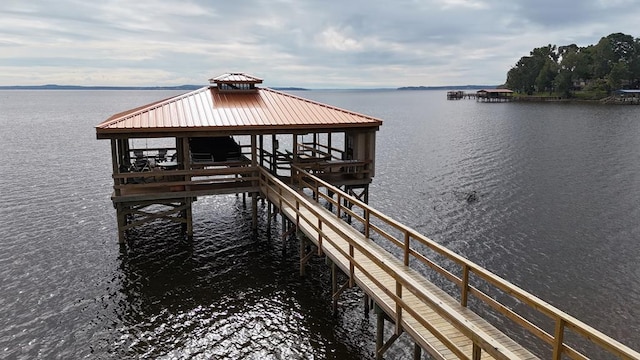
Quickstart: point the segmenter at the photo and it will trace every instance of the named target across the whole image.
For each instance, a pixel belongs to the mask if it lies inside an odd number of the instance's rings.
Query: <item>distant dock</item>
[[[476,93],[469,93],[459,90],[455,91],[448,91],[447,94],[447,100],[459,100],[467,98],[468,99],[475,99],[476,97]]]
[[[481,89],[474,93],[468,93],[460,90],[450,91],[447,92],[447,100],[475,99],[476,101],[483,102],[509,102],[513,100],[513,91],[508,89]]]

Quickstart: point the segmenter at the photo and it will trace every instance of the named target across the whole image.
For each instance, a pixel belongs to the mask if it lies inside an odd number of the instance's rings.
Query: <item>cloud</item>
[[[319,34],[316,38],[316,42],[322,47],[330,51],[336,50],[339,51],[344,52],[361,51],[364,46],[362,43],[355,39],[348,36],[342,31],[333,27],[330,27]]]
[[[345,87],[392,87],[408,85],[437,85],[498,84],[503,82],[510,67],[533,48],[549,44],[564,45],[575,43],[581,46],[595,43],[602,37],[614,32],[622,32],[636,37],[638,11],[629,0],[550,1],[546,0],[501,2],[478,0],[455,0],[339,1],[247,0],[240,2],[193,0],[188,1],[148,0],[107,0],[92,2],[75,0],[31,1],[5,0],[0,6],[0,85],[55,83],[87,85],[174,85],[186,83],[203,84],[209,78],[228,71],[243,71],[263,77],[268,86]]]

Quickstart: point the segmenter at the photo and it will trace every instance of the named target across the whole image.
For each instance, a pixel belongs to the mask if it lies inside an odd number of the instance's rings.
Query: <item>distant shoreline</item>
[[[191,85],[169,86],[155,86],[151,87],[137,86],[89,86],[67,85],[25,85],[23,86],[0,86],[0,90],[195,90],[203,87],[205,85]]]
[[[402,87],[396,89],[398,90],[473,90],[490,89],[494,89],[498,87],[498,85],[460,85],[456,86],[414,86]]]
[[[183,90],[187,91],[199,89],[209,85],[190,85],[168,86],[91,86],[69,85],[61,85],[49,84],[47,85],[22,85],[0,86],[0,90]],[[475,90],[496,88],[496,85],[460,85],[456,86],[412,86],[393,88],[387,88],[371,89],[367,88],[333,89],[323,88],[313,89],[298,87],[269,87],[275,90],[286,91],[332,90],[390,90],[411,91],[415,90],[419,91],[424,90]]]

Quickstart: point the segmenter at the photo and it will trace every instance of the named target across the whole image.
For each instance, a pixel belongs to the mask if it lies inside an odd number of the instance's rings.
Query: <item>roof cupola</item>
[[[254,91],[257,89],[255,85],[263,82],[263,80],[259,78],[249,75],[242,73],[227,73],[208,80],[212,84],[214,84],[218,87],[219,91],[230,91],[234,92],[243,91]]]

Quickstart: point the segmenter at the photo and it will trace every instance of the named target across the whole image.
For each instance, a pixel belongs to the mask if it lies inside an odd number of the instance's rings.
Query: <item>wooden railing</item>
[[[558,360],[566,356],[572,359],[590,359],[584,350],[575,349],[591,342],[604,353],[623,359],[640,359],[640,354],[599,331],[485,269],[410,228],[400,223],[326,182],[306,172],[302,168],[293,167],[295,174],[294,178],[299,189],[307,188],[311,190],[313,199],[330,206],[338,217],[346,216],[360,224],[362,233],[368,238],[376,237],[386,240],[392,249],[397,249],[401,260],[405,266],[422,270],[420,264],[431,269],[458,288],[457,296],[462,306],[467,307],[471,297],[500,313],[516,325],[547,344],[554,360]],[[513,310],[507,305],[505,300],[498,300],[494,297],[509,298],[516,303],[524,304],[529,315],[524,315]],[[295,204],[287,204],[297,209],[303,206],[320,218],[319,214],[307,202],[307,198],[300,199],[300,194],[295,193]],[[553,334],[544,330],[530,314],[540,314],[548,322],[553,324]],[[319,224],[311,224],[322,238],[323,227],[328,227],[337,232],[342,232],[328,220]],[[290,189],[283,189],[282,185],[275,186],[265,183],[265,177],[263,173],[260,177],[262,186],[267,186],[267,191],[296,192]],[[386,294],[395,299],[399,309],[411,313],[412,309],[404,309],[402,299],[395,291]],[[399,293],[402,294],[402,287],[415,291],[414,285],[398,278]],[[362,248],[356,243],[351,243],[349,253],[341,254],[353,261],[353,247]],[[438,256],[425,256],[422,251],[415,250],[420,247],[428,249]],[[569,334],[580,339],[571,345],[566,342]],[[358,267],[358,264],[352,263],[351,267]],[[361,215],[354,208],[363,211]],[[492,297],[489,292],[498,293]],[[334,196],[323,193],[322,189]],[[393,273],[393,269],[385,269]]]
[[[257,179],[256,168],[249,166],[235,166],[231,167],[209,168],[182,170],[165,170],[155,169],[150,171],[128,172],[113,174],[115,195],[116,197],[122,195],[132,195],[143,193],[148,190],[155,189],[164,189],[168,192],[175,192],[196,191],[199,189],[211,189],[213,193],[217,187],[233,187],[237,188],[252,187],[257,187]]]
[[[471,359],[471,355],[465,353],[457,345],[453,343],[425,318],[418,313],[403,300],[403,290],[405,290],[404,298],[409,292],[438,309],[439,313],[455,324],[468,338],[473,340],[476,345],[492,355],[496,359],[509,359],[514,357],[505,354],[496,348],[500,345],[489,341],[484,337],[476,333],[474,327],[467,322],[465,318],[441,303],[429,293],[416,286],[412,278],[408,277],[404,269],[398,268],[357,240],[352,234],[345,232],[342,226],[336,224],[336,220],[333,214],[327,215],[320,207],[305,195],[288,186],[265,170],[260,168],[260,188],[264,195],[269,199],[277,198],[275,205],[282,210],[285,206],[295,213],[295,224],[299,227],[303,222],[317,233],[316,241],[321,252],[330,245],[348,262],[348,273],[351,286],[356,281],[355,274],[356,269],[363,276],[394,302],[396,318],[396,333],[400,335],[403,322],[403,314],[409,314],[423,326],[437,336],[439,340],[461,359]],[[394,279],[396,285],[388,286],[380,281],[378,277],[371,273],[363,266],[361,261],[356,261],[355,256],[356,251],[366,257]],[[335,239],[326,235],[329,229],[339,235],[341,240],[348,243],[347,250],[334,241]],[[334,256],[339,255],[334,252]]]
[[[298,145],[300,150],[304,151],[319,152],[323,154],[329,155],[332,159],[341,160],[345,152],[344,150],[319,143],[307,142],[309,143],[299,143]]]

